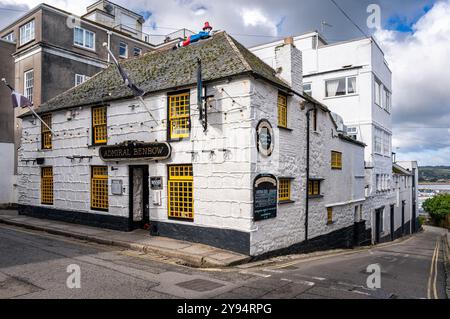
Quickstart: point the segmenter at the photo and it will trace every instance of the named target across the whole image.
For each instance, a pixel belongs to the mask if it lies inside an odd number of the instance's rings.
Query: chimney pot
[[[294,40],[292,36],[290,37],[286,37],[284,40],[284,44],[287,45],[294,45]]]

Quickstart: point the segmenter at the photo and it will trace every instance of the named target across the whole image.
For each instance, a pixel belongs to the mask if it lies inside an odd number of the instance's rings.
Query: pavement
[[[118,246],[104,245],[4,224],[0,224],[0,298],[23,298],[30,299],[53,298],[79,298],[83,299],[102,298],[149,299],[174,298],[180,300],[180,304],[192,304],[189,300],[198,298],[223,300],[236,299],[445,299],[444,245],[443,240],[448,231],[426,226],[423,232],[399,241],[363,250],[338,251],[318,254],[279,257],[263,263],[258,262],[224,268],[212,269],[187,267],[157,254],[139,252]],[[380,266],[380,288],[368,287],[367,282],[372,273],[367,271],[368,266],[375,264]],[[79,287],[71,287],[72,270],[79,268]]]
[[[206,245],[171,239],[166,237],[150,236],[149,232],[144,230],[136,230],[132,232],[123,232],[97,228],[63,222],[41,219],[18,215],[18,212],[14,210],[0,210],[0,223],[41,231],[51,234],[69,237],[101,244],[114,246],[129,249],[139,252],[157,254],[175,259],[180,263],[193,267],[212,268],[228,267],[246,262],[250,260],[249,256],[244,255],[221,249]]]

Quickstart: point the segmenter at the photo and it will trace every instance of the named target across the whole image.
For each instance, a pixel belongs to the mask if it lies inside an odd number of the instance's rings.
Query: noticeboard
[[[275,176],[268,174],[261,174],[256,177],[254,181],[253,193],[254,201],[253,216],[254,214],[254,221],[258,221],[276,218],[277,214],[278,189],[277,180]]]

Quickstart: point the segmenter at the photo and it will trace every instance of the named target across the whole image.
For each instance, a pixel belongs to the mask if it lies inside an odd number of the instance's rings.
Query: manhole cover
[[[209,291],[219,288],[224,286],[225,285],[219,283],[207,280],[201,279],[194,279],[194,280],[183,282],[176,284],[178,286],[187,289],[200,292]]]

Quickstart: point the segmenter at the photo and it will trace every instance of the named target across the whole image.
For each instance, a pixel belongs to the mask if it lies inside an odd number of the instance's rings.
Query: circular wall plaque
[[[261,120],[258,124],[256,129],[257,141],[257,146],[258,152],[265,156],[271,156],[274,149],[274,134],[273,129],[269,121],[267,120]]]

